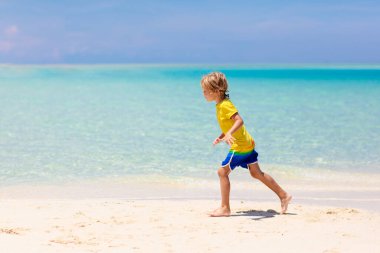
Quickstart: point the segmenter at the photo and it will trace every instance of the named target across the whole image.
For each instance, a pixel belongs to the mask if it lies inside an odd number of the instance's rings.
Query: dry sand
[[[341,253],[358,252],[375,253],[380,252],[380,212],[359,209],[292,203],[289,207],[288,215],[278,215],[279,202],[232,200],[233,214],[229,218],[212,218],[206,214],[220,203],[216,200],[185,199],[179,200],[142,200],[104,199],[96,198],[89,199],[2,199],[0,203],[0,244],[1,252],[36,252],[40,253],[49,252],[220,252],[300,252]]]
[[[211,218],[206,214],[219,206],[219,185],[217,180],[168,180],[155,177],[143,183],[135,183],[133,178],[115,180],[81,181],[63,185],[32,185],[0,187],[0,253],[93,252],[218,252],[301,253],[348,253],[353,252],[380,253],[380,178],[378,174],[364,175],[363,173],[335,174],[328,172],[311,177],[303,176],[285,182],[286,188],[294,196],[287,215],[279,215],[280,204],[275,195],[262,184],[247,177],[243,170],[240,180],[238,172],[231,176],[231,196],[232,216],[227,218]],[[275,175],[282,182],[281,175]]]

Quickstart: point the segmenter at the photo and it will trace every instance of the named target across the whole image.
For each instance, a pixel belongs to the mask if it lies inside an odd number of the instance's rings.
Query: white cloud
[[[0,40],[0,53],[5,53],[9,52],[13,50],[15,46],[15,39],[12,39],[12,36],[13,37],[19,33],[19,29],[17,25],[10,25],[3,30],[3,35],[5,35],[5,38],[2,40]]]
[[[4,30],[4,34],[8,36],[12,36],[18,34],[19,32],[19,30],[17,26],[16,25],[12,25],[8,27]]]

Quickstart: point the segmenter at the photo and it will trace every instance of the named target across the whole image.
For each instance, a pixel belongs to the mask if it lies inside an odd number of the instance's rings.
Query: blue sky
[[[206,1],[160,1],[98,0],[56,1],[0,0],[0,63],[35,63],[39,64],[62,63],[218,63],[222,64],[289,63],[380,63],[380,1],[339,1],[335,0],[305,1],[255,1]]]

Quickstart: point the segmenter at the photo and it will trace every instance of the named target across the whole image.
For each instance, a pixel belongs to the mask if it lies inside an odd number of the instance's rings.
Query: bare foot
[[[230,216],[231,212],[230,209],[229,209],[225,207],[221,207],[215,210],[211,213],[208,215],[211,217],[226,217]]]
[[[288,194],[287,193],[286,197],[281,199],[281,209],[282,209],[280,214],[285,214],[287,210],[288,206],[288,205],[290,202],[292,198],[292,196]]]

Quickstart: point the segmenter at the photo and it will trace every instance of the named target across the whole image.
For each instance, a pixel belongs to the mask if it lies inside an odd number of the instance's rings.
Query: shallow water
[[[380,173],[380,66],[237,66],[131,65],[109,66],[2,66],[0,68],[0,161],[0,180],[2,185],[35,182],[66,182],[77,179],[93,179],[105,177],[120,177],[152,175],[198,178],[214,176],[215,170],[228,151],[228,147],[223,144],[213,148],[211,142],[219,133],[215,113],[215,105],[204,100],[199,83],[201,76],[213,70],[224,71],[229,81],[231,98],[239,110],[248,129],[256,140],[260,163],[270,169],[278,170],[290,175],[318,174],[320,170]]]

